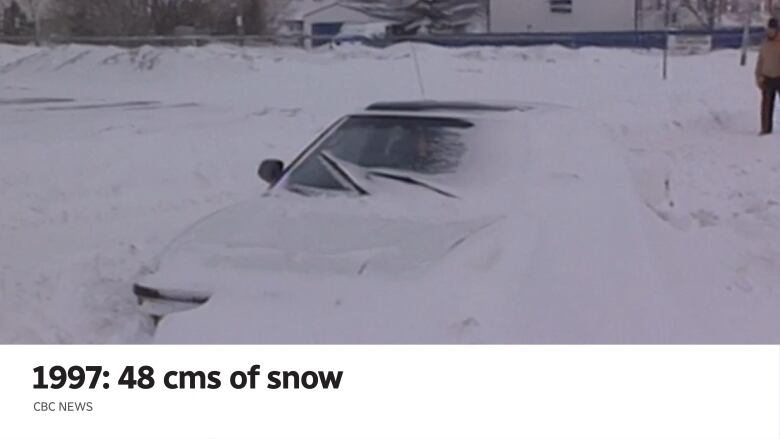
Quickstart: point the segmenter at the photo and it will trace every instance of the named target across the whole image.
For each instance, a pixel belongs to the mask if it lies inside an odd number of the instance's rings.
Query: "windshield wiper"
[[[441,195],[451,198],[458,198],[457,196],[430,183],[404,173],[400,173],[385,169],[373,169],[364,167],[351,163],[347,163],[331,155],[328,151],[320,151],[319,156],[326,166],[334,175],[337,179],[346,181],[351,186],[361,195],[369,195],[369,192],[362,187],[352,173],[361,174],[361,177],[377,177],[401,182],[407,184],[425,188]]]
[[[319,158],[323,161],[327,168],[333,173],[337,180],[344,180],[357,192],[361,195],[369,195],[369,192],[359,185],[353,176],[348,172],[346,168],[339,163],[339,160],[333,157],[328,153],[322,150],[319,154]]]
[[[397,181],[412,185],[423,187],[444,196],[451,198],[458,198],[457,196],[449,192],[439,188],[427,182],[405,174],[399,174],[384,170],[381,171],[377,170],[368,170],[366,175],[388,179]]]

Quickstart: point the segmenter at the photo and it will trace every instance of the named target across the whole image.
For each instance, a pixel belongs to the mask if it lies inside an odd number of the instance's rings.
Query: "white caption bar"
[[[345,347],[315,346],[95,346],[1,346],[0,351],[0,436],[18,438],[391,438],[733,438],[780,439],[780,347],[678,347],[362,346]],[[276,371],[280,379],[285,371],[306,375],[305,383],[315,389],[269,389],[270,373]],[[133,366],[136,382],[140,366],[152,366],[154,385],[147,389],[119,384],[126,367]],[[93,389],[88,388],[93,376],[89,374],[79,389],[68,388],[80,382],[78,369],[63,379],[54,366],[102,366]],[[189,372],[215,372],[220,385],[210,389],[173,389],[165,386],[166,373],[171,387],[198,381]],[[252,366],[257,364],[256,387],[237,390],[231,384],[231,373],[240,371],[248,377]],[[323,389],[318,371],[343,372],[338,389]],[[49,389],[33,389],[40,378]],[[42,379],[33,369],[43,365]],[[294,374],[289,374],[288,386],[294,385]]]

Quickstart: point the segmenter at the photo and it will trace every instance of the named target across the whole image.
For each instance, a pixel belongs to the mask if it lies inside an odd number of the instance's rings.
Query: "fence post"
[[[749,43],[751,21],[752,19],[753,6],[754,6],[752,1],[748,1],[748,5],[745,12],[744,25],[742,39],[742,44],[740,62],[741,67],[747,65],[747,51]]]
[[[662,79],[667,81],[668,75],[668,67],[669,37],[670,15],[670,0],[666,0],[664,16],[664,26],[665,30],[664,37],[663,64],[662,71]]]

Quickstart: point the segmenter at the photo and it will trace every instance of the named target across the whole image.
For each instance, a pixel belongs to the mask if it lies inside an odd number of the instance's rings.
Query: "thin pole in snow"
[[[747,50],[749,45],[750,39],[750,29],[752,18],[752,14],[754,6],[752,1],[748,1],[747,4],[745,13],[744,24],[742,39],[742,44],[740,62],[741,67],[747,65]]]
[[[417,56],[417,52],[415,46],[413,42],[409,42],[411,48],[412,56],[415,66],[416,74],[419,88],[422,98],[425,99],[426,97],[426,93],[424,85],[424,81],[421,72],[419,61]]]
[[[665,81],[668,77],[668,63],[669,41],[670,12],[670,0],[666,0],[664,17],[665,29],[665,36],[663,56],[663,60],[662,77]]]

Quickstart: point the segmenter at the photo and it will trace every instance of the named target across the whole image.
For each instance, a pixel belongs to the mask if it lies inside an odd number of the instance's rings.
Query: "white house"
[[[329,0],[293,0],[293,6],[283,19],[281,33],[309,36],[312,38],[306,40],[306,48],[327,42],[331,38],[337,35],[345,25],[353,25],[373,23],[379,20],[357,9],[350,7],[339,1]]]
[[[637,29],[637,17],[636,0],[490,0],[490,31],[497,33],[528,32],[577,32],[600,31],[624,31]]]

